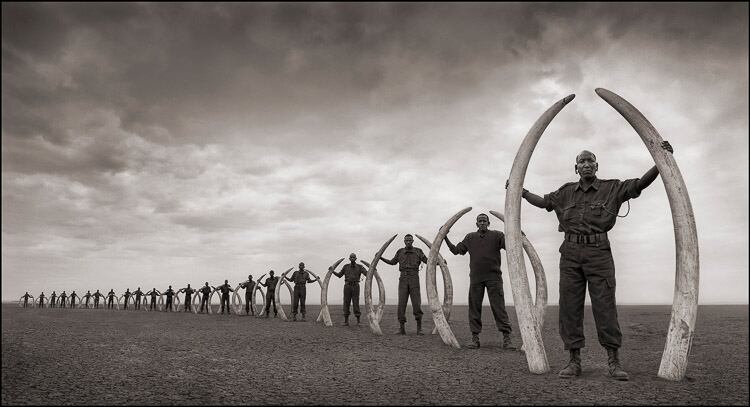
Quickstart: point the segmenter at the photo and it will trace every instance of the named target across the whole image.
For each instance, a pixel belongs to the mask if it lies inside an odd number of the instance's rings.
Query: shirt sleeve
[[[558,190],[554,191],[543,196],[543,207],[549,212],[553,211],[558,205],[559,200],[561,192],[559,188]]]
[[[456,245],[457,253],[457,254],[464,255],[468,252],[468,248],[469,244],[470,236],[468,233],[463,240]]]
[[[616,196],[619,204],[628,200],[639,197],[642,191],[639,187],[640,178],[634,178],[623,181],[617,180],[617,184],[615,188]]]
[[[420,260],[426,264],[428,261],[428,260],[424,253],[421,249],[417,249],[419,250],[420,258]]]

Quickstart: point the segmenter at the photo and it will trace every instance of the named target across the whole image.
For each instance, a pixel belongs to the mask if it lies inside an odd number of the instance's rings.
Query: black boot
[[[606,348],[608,355],[608,366],[609,376],[616,380],[625,381],[629,380],[629,376],[622,368],[619,360],[618,349],[610,348]]]
[[[301,322],[305,322],[306,320],[305,313],[302,313],[301,316]]]
[[[346,316],[344,318],[344,324],[342,325],[346,326],[349,326],[348,318],[350,317]]]
[[[395,334],[405,335],[405,324],[404,322],[400,322],[400,326],[399,331]]]
[[[581,366],[580,349],[570,349],[570,359],[568,365],[558,373],[558,376],[562,378],[569,378],[573,377],[580,376],[581,372]]]
[[[479,349],[480,347],[480,343],[478,334],[474,333],[472,333],[472,337],[470,341],[465,345],[468,349]]]
[[[503,332],[503,335],[502,348],[509,349],[515,349],[515,347],[512,343],[510,332]]]
[[[356,316],[358,326],[360,323],[360,316]]]
[[[417,335],[424,335],[422,331],[422,321],[420,320],[418,320],[416,321],[417,325]]]

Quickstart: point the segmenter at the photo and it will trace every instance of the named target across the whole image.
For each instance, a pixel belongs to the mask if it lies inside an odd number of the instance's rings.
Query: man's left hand
[[[674,149],[673,148],[669,142],[665,140],[666,141],[662,141],[661,146],[664,149],[669,152],[673,154],[674,153]]]

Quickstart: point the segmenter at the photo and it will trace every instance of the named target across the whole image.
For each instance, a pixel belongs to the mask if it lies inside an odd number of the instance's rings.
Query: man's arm
[[[446,234],[444,241],[446,242],[446,244],[451,252],[455,255],[457,255],[459,254],[455,245],[451,242]]]
[[[531,192],[524,188],[523,188],[521,196],[528,202],[534,206],[544,209],[546,209],[545,202],[544,198]],[[506,180],[505,189],[507,189],[509,185],[509,180]]]
[[[389,260],[381,256],[380,259],[382,261],[386,263],[387,264],[392,265],[392,266],[397,264],[398,251],[397,251],[393,258],[394,259]]]
[[[284,275],[282,277],[291,282],[293,281],[293,278],[288,277],[290,276]],[[297,272],[293,273],[292,277],[294,277],[296,273]]]
[[[344,267],[345,269],[346,265],[344,265],[341,270],[340,272],[337,272],[333,269],[329,267],[329,270],[331,270],[333,275],[334,275],[338,278],[341,278],[344,274]]]

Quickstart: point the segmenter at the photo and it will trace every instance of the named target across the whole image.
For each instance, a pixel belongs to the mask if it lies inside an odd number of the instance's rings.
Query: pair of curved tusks
[[[327,301],[328,288],[332,274],[336,268],[345,258],[341,258],[334,263],[329,269],[323,281],[321,295],[321,310],[316,322],[323,321],[325,326],[333,326]],[[379,305],[377,309],[374,309],[376,319],[378,324],[382,321],[383,312],[385,304],[385,286],[377,270],[373,270],[373,274],[379,287]],[[363,260],[359,261],[369,269],[371,263]]]
[[[159,299],[157,303],[157,307],[159,311],[166,311],[166,306],[164,298],[167,294],[163,293],[159,296]],[[173,295],[172,308],[172,312],[174,312],[176,308],[178,311],[178,308],[181,302],[176,294]]]
[[[34,306],[34,297],[30,296],[29,296],[27,300],[27,304],[31,304],[30,308],[33,308]],[[20,307],[24,307],[23,306],[24,297],[22,295],[19,300],[18,306]],[[29,306],[26,307],[29,308]]]
[[[437,263],[440,267],[443,279],[444,291],[444,298],[442,308],[446,323],[450,318],[450,314],[452,309],[453,291],[452,279],[448,268],[447,263],[439,252],[437,254]],[[414,234],[428,247],[426,248],[431,249],[432,245],[427,239],[418,234]],[[438,333],[438,327],[436,324],[433,329],[432,334]],[[431,283],[426,277],[426,284],[428,287]],[[436,288],[434,292],[438,292]]]
[[[232,295],[231,306],[233,308],[234,312],[236,315],[240,315],[242,311],[242,305],[243,305],[241,297],[239,295],[240,285],[238,284],[235,288]]]
[[[663,140],[654,127],[637,108],[618,95],[605,89],[597,88],[596,93],[624,117],[638,134],[646,146],[655,162],[664,184],[671,210],[675,236],[676,256],[676,273],[673,306],[667,338],[658,374],[662,378],[670,380],[681,380],[686,373],[688,356],[694,333],[698,302],[699,276],[699,252],[695,219],[686,186],[672,154],[664,151],[661,146]],[[537,120],[525,137],[514,160],[508,182],[505,205],[505,213],[509,219],[506,225],[506,248],[514,300],[529,367],[531,373],[545,373],[549,370],[540,330],[533,313],[521,250],[520,208],[523,182],[532,153],[543,132],[558,112],[576,96],[569,95],[553,105]]]
[[[192,310],[191,310],[194,314],[198,314],[200,311],[200,306],[202,302],[202,298],[204,295],[200,290],[196,290],[193,294],[191,298],[192,306]],[[206,305],[207,310],[206,313],[208,314],[212,314],[211,305],[211,301],[213,292],[209,295],[209,299]]]
[[[279,318],[283,321],[289,321],[283,308],[283,305],[280,300],[280,287],[282,283],[286,286],[289,292],[291,300],[293,297],[293,290],[291,286],[288,282],[285,277],[293,268],[293,266],[281,274],[280,279],[275,288],[275,297],[276,307],[278,312]]]
[[[265,313],[265,309],[266,301],[265,295],[261,287],[260,282],[266,274],[265,273],[256,280],[256,284],[253,290],[252,296],[251,300],[252,302],[251,306],[254,308],[256,316],[260,317]],[[256,302],[257,294],[260,290],[262,302],[261,308],[259,311],[256,307]]]
[[[364,287],[365,305],[368,321],[370,328],[374,334],[379,335],[383,334],[379,324],[380,320],[382,317],[385,300],[385,294],[384,287],[380,283],[380,279],[378,281],[381,288],[380,293],[380,300],[381,304],[378,310],[374,309],[372,298],[372,282],[378,262],[386,249],[396,237],[398,235],[393,235],[389,240],[385,242],[375,255],[372,262],[369,265]]]

